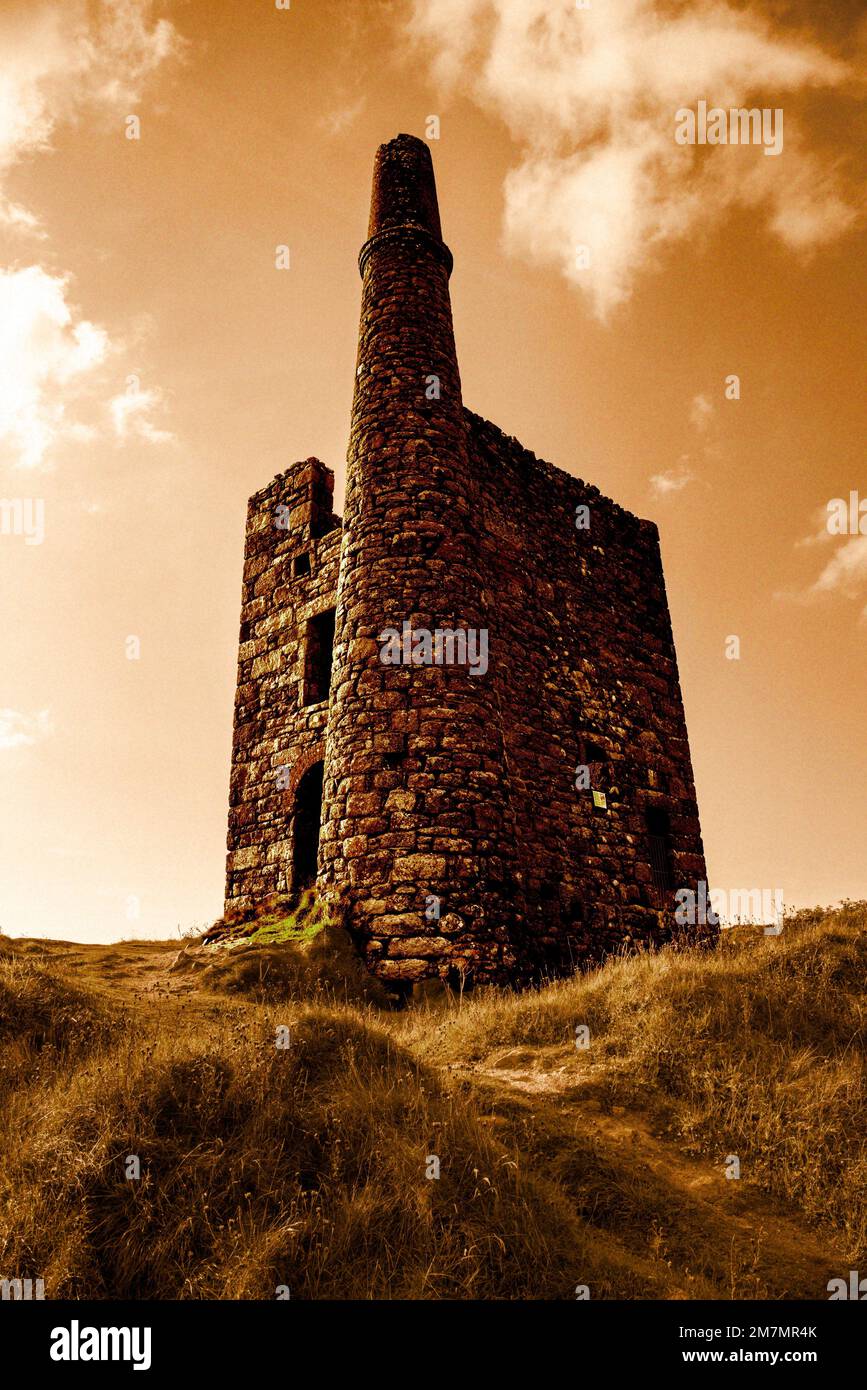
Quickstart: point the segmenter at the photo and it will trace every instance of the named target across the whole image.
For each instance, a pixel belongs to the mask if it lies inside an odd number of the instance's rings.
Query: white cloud
[[[170,432],[157,428],[149,418],[150,412],[163,404],[163,393],[156,388],[142,389],[136,376],[130,376],[127,381],[124,391],[111,399],[109,406],[116,437],[120,440],[126,440],[135,435],[155,444],[174,442],[174,437]]]
[[[46,239],[47,233],[36,215],[22,206],[8,201],[0,201],[0,225],[4,226],[13,230],[23,231],[40,240]]]
[[[139,100],[145,81],[171,56],[181,54],[185,45],[169,20],[154,18],[154,0],[97,0],[96,5],[81,0],[33,0],[26,5],[0,16],[0,177],[24,157],[49,147],[58,123],[75,118],[87,106],[125,108]]]
[[[320,126],[334,136],[339,136],[354,125],[366,107],[366,97],[361,96],[354,100],[349,100],[324,115],[320,120]]]
[[[675,111],[703,100],[725,107],[753,104],[762,93],[773,107],[811,87],[834,87],[849,79],[846,66],[806,37],[773,33],[765,16],[716,0],[697,0],[688,6],[663,6],[656,0],[622,0],[577,10],[573,0],[415,0],[409,32],[428,51],[436,80],[464,91],[506,123],[522,153],[505,182],[505,241],[510,251],[559,268],[565,277],[587,294],[601,319],[631,296],[637,274],[656,265],[662,251],[720,221],[736,206],[763,207],[769,230],[791,248],[807,252],[847,230],[855,218],[831,170],[807,149],[793,110],[786,108],[784,158],[764,159],[756,148],[699,149],[674,143]],[[575,255],[579,245],[590,248],[589,266]]]
[[[834,554],[828,562],[809,591],[811,595],[838,592],[849,598],[857,598],[867,585],[867,536],[858,535],[851,538],[837,548]]]
[[[663,472],[652,475],[649,481],[651,489],[655,494],[662,496],[679,492],[683,490],[698,477],[692,466],[692,461],[689,452],[680,456],[676,466]],[[700,393],[694,396],[690,402],[689,417],[691,426],[698,434],[706,436],[707,432],[716,412],[715,407],[707,395]],[[718,458],[720,453],[719,447],[705,438],[700,446],[704,460]]]
[[[32,716],[7,708],[1,708],[0,713],[0,750],[12,749],[32,745],[54,733],[49,710],[43,710]]]
[[[33,265],[19,270],[0,270],[0,443],[10,450],[17,465],[29,468],[42,464],[51,445],[62,436],[80,437],[82,427],[67,421],[67,404],[79,383],[103,361],[110,347],[105,330],[78,316],[67,300],[68,283],[65,277],[48,275],[41,267]]]
[[[851,600],[861,600],[867,593],[867,535],[853,533],[847,540],[828,530],[828,505],[816,509],[814,516],[815,531],[795,542],[795,549],[833,546],[833,553],[824,560],[823,567],[814,581],[806,587],[775,592],[774,597],[779,600],[808,604],[815,603],[824,597],[836,595]],[[867,606],[860,615],[861,622],[867,622]]]
[[[712,403],[706,395],[698,394],[693,399],[690,409],[690,422],[697,431],[702,433],[706,430],[715,411]]]
[[[0,15],[0,225],[44,239],[48,235],[33,211],[9,200],[4,187],[8,174],[16,164],[47,149],[62,122],[80,120],[84,112],[127,113],[139,100],[145,83],[170,56],[182,54],[184,42],[168,19],[156,18],[153,0],[32,0]],[[69,401],[94,379],[92,374],[113,348],[106,331],[81,315],[68,301],[69,278],[36,265],[0,270],[0,443],[21,467],[42,465],[55,441],[66,438],[83,443],[96,437],[95,427],[68,418]],[[137,432],[150,439],[162,435],[147,422],[144,404]]]
[[[695,475],[689,467],[687,459],[683,458],[675,468],[651,476],[650,481],[651,488],[657,495],[664,495],[681,491],[691,482],[695,480]]]

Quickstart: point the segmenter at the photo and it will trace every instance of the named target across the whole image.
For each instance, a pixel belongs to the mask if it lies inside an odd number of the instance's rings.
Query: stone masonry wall
[[[332,511],[333,474],[315,459],[295,464],[250,499],[247,518],[237,687],[231,773],[226,896],[226,907],[248,907],[274,893],[292,892],[294,794],[305,771],[324,756],[328,700],[303,705],[308,619],[335,607],[341,539],[340,520]]]
[[[671,934],[673,893],[663,914],[652,877],[646,811],[655,809],[669,816],[672,885],[694,887],[706,874],[691,763],[656,527],[632,515],[579,479],[539,459],[493,425],[466,412],[472,466],[480,482],[483,504],[479,543],[485,582],[489,589],[491,672],[499,685],[528,929],[526,952],[538,965],[564,970],[630,940],[664,940]],[[590,787],[576,787],[576,770],[587,766]],[[594,808],[592,790],[604,793],[608,808]]]

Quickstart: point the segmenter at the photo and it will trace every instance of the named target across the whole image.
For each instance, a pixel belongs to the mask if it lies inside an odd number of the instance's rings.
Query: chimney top
[[[394,139],[380,146],[376,154],[368,238],[396,226],[420,226],[440,242],[442,236],[433,166],[429,147],[423,140],[401,133]]]

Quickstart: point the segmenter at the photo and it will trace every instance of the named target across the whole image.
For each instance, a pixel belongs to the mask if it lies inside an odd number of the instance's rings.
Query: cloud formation
[[[806,587],[791,591],[777,591],[775,598],[809,604],[828,596],[838,596],[850,600],[860,600],[867,596],[867,537],[862,528],[864,524],[863,515],[857,509],[857,493],[854,515],[850,515],[848,499],[836,499],[817,508],[813,515],[814,530],[795,542],[795,549],[819,547],[833,552],[825,561],[817,577]],[[843,520],[844,531],[832,528],[829,518],[833,514]],[[867,623],[867,605],[861,612],[861,620]]]
[[[31,745],[53,734],[53,724],[48,710],[43,710],[32,716],[7,708],[1,708],[0,713],[0,751]]]
[[[838,88],[850,77],[846,65],[807,38],[772,31],[765,17],[721,0],[697,0],[688,6],[661,5],[657,0],[620,0],[579,10],[572,0],[415,0],[409,32],[429,52],[434,75],[447,88],[457,88],[504,121],[522,152],[521,162],[506,176],[504,225],[507,249],[542,263],[557,265],[568,280],[588,295],[600,319],[631,296],[637,275],[657,263],[661,252],[743,205],[762,209],[768,229],[791,249],[808,252],[846,231],[855,218],[834,172],[807,148],[805,133],[787,108],[785,151],[780,159],[757,158],[757,148],[699,149],[674,143],[675,111],[704,99],[724,107],[774,105],[813,88]]]
[[[67,300],[68,283],[65,277],[50,275],[37,265],[18,270],[0,271],[0,445],[11,451],[13,463],[28,469],[41,465],[51,445],[61,437],[80,438],[81,427],[68,420],[67,407],[82,379],[104,360],[109,348],[107,332],[86,319],[78,318]]]
[[[838,545],[833,555],[827,562],[809,591],[811,595],[838,592],[849,598],[856,598],[867,586],[867,536],[857,535]]]
[[[690,422],[699,433],[704,433],[707,429],[711,419],[715,412],[713,404],[706,394],[697,394],[692,401],[690,409]]]
[[[111,399],[109,406],[116,438],[123,441],[135,435],[155,444],[173,442],[174,437],[170,432],[157,428],[149,418],[152,411],[163,403],[163,393],[155,388],[142,389],[137,376],[131,375],[127,380],[124,391]]]
[[[340,136],[353,127],[366,107],[367,101],[366,96],[362,95],[354,100],[347,100],[324,114],[319,121],[320,126],[334,136]]]
[[[34,211],[10,200],[4,188],[12,168],[49,147],[61,123],[80,119],[85,111],[124,113],[138,101],[144,84],[167,59],[183,52],[183,41],[169,20],[155,17],[153,0],[30,0],[5,7],[0,16],[0,226],[44,241],[48,234]],[[32,468],[43,464],[53,444],[64,437],[82,441],[95,436],[94,428],[68,419],[68,405],[113,348],[106,331],[78,313],[69,300],[69,277],[33,264],[0,270],[0,446],[19,467]],[[148,401],[130,404],[115,432],[123,438],[132,415],[136,418],[135,432],[149,438],[160,435],[147,421]]]
[[[155,20],[153,0],[100,0],[92,6],[82,0],[30,0],[27,4],[6,8],[0,17],[0,179],[24,157],[49,148],[57,125],[75,118],[86,106],[119,109],[137,102],[144,83],[168,57],[181,54],[184,42],[168,19]]]
[[[650,476],[650,485],[653,492],[658,495],[664,495],[681,491],[691,482],[695,480],[695,474],[688,465],[688,460],[685,455],[676,467]]]

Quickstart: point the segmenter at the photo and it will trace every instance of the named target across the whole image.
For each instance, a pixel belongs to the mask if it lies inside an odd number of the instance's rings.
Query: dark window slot
[[[317,615],[308,621],[305,653],[304,706],[328,700],[331,676],[335,630],[335,609]]]
[[[649,808],[645,814],[648,837],[649,857],[653,884],[658,903],[663,904],[674,887],[672,860],[670,823],[668,813],[662,808]]]

